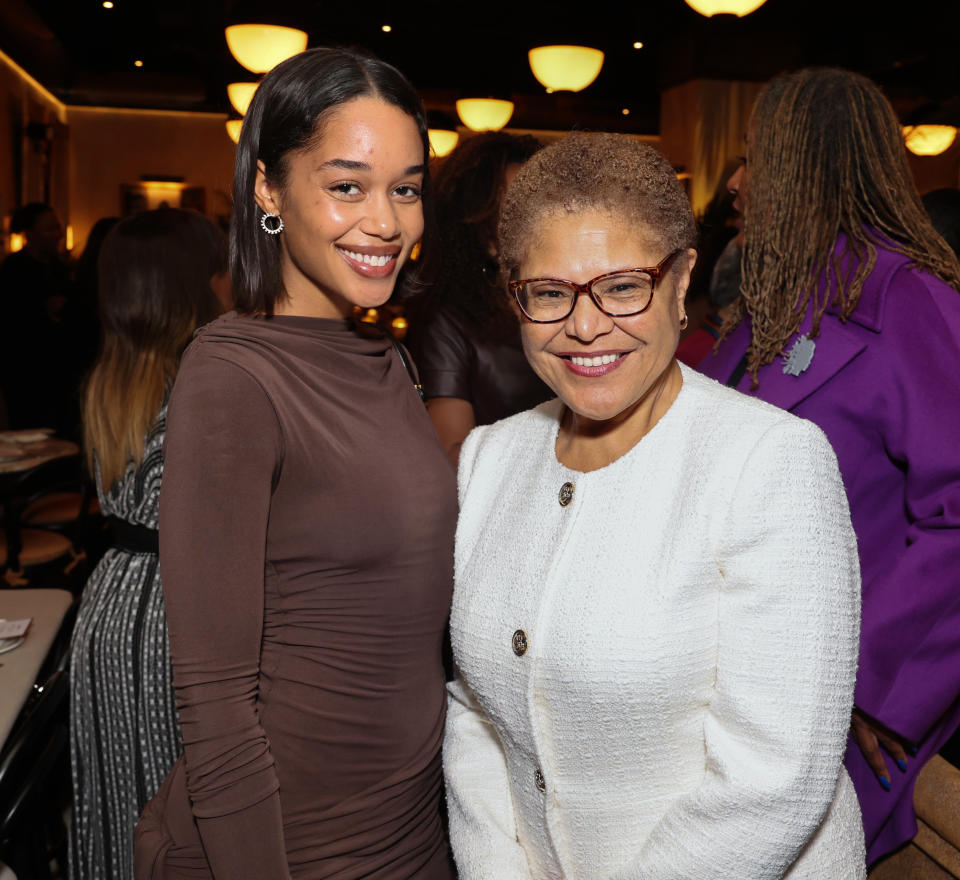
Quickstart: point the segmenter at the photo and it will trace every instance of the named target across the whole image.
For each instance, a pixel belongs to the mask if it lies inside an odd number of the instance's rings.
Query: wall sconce
[[[604,52],[586,46],[561,45],[537,47],[528,51],[528,58],[531,69],[537,80],[549,91],[567,90],[575,92],[583,90],[595,80],[601,70],[604,60]]]
[[[474,131],[495,131],[504,128],[509,121],[514,111],[514,104],[510,101],[488,98],[472,98],[456,100],[456,109],[460,119],[466,127]]]
[[[936,156],[946,151],[953,143],[957,135],[957,129],[951,125],[931,124],[922,124],[902,127],[906,147],[912,153],[919,156]]]
[[[265,73],[281,62],[306,49],[308,36],[305,31],[287,27],[259,24],[231,25],[225,29],[226,41],[233,57],[243,66],[254,73]]]
[[[255,82],[234,82],[227,85],[228,97],[232,105],[240,116],[245,116],[259,83]]]
[[[226,120],[226,128],[228,135],[235,144],[238,144],[243,122],[243,120],[241,119]]]
[[[433,156],[438,158],[443,157],[451,153],[456,146],[459,140],[459,135],[456,131],[440,129],[428,129],[428,134],[431,152]]]
[[[748,15],[764,4],[767,0],[686,0],[687,4],[698,13],[704,16],[709,17],[720,14],[731,14],[741,18]]]

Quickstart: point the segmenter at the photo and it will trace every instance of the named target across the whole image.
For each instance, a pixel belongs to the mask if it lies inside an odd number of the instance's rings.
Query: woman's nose
[[[362,231],[368,234],[388,240],[394,238],[399,232],[399,224],[395,205],[389,197],[380,197],[372,199],[369,205],[370,209]]]
[[[565,328],[568,335],[584,342],[588,342],[607,333],[612,329],[613,323],[612,319],[598,307],[590,295],[585,292],[577,296],[573,310],[567,319]]]

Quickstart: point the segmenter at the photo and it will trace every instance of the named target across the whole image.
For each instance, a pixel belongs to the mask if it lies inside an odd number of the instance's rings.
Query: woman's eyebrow
[[[336,158],[327,161],[318,166],[317,170],[329,168],[335,168],[344,170],[361,171],[372,171],[371,164],[361,161]],[[403,173],[405,175],[422,174],[425,170],[425,164],[421,164],[410,166],[405,169]]]

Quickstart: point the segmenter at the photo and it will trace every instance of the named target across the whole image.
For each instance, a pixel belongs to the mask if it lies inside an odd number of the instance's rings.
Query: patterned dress
[[[74,798],[70,853],[70,880],[130,880],[133,875],[133,831],[143,807],[154,794],[182,751],[171,679],[168,638],[157,555],[109,548],[86,584],[73,637],[71,656],[71,751]],[[157,529],[166,411],[165,403],[146,441],[144,456],[139,468],[130,463],[121,482],[105,493],[98,477],[98,495],[103,512],[152,529]]]

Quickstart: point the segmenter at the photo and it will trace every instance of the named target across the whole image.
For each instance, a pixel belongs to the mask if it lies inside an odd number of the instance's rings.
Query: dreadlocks
[[[725,327],[728,333],[748,312],[752,320],[752,340],[747,352],[747,367],[756,389],[758,370],[781,353],[809,308],[812,312],[812,336],[818,335],[823,312],[835,302],[844,321],[856,310],[863,285],[875,266],[877,237],[888,239],[888,246],[960,291],[960,263],[933,227],[919,197],[908,168],[899,123],[889,103],[876,85],[861,75],[840,69],[810,68],[776,78],[763,89],[753,109],[748,150],[749,187],[744,220],[743,295]],[[839,233],[844,233],[854,269],[843,272],[841,254],[832,257]],[[817,285],[822,274],[827,285]]]

